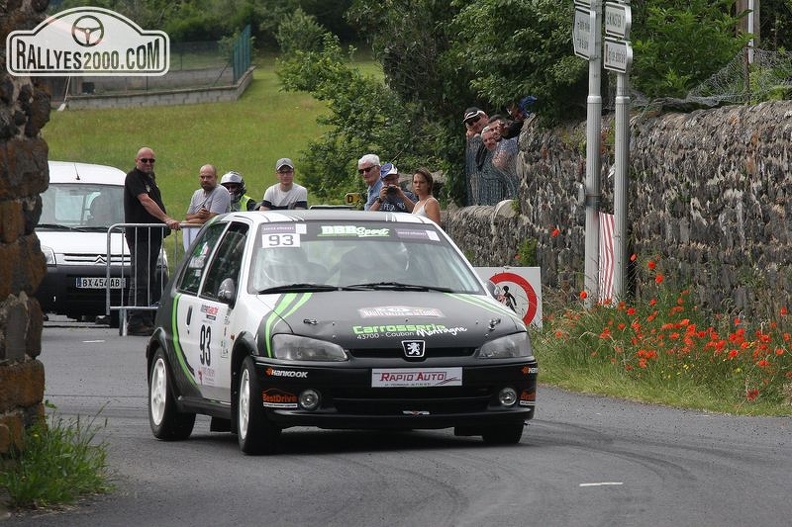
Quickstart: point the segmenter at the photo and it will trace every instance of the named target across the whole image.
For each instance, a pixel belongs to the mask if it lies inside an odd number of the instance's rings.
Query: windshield
[[[63,228],[81,230],[105,230],[112,224],[124,222],[123,201],[124,186],[95,184],[51,184],[47,190],[42,194],[42,214],[39,223],[39,228]]]
[[[305,288],[309,285],[359,289],[413,290],[419,288],[460,293],[484,293],[474,271],[433,225],[396,225],[392,223],[367,222],[357,223],[311,221],[304,223],[263,224],[256,237],[249,283],[250,292],[276,292],[284,286],[295,285]]]

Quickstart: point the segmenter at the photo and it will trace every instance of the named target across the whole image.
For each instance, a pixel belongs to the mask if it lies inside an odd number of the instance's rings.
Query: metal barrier
[[[182,231],[170,231],[162,224],[138,223],[120,223],[109,226],[107,233],[106,276],[106,314],[112,321],[114,312],[118,312],[119,335],[127,336],[128,316],[130,311],[151,311],[153,316],[159,306],[159,301],[170,275],[170,265],[176,266],[184,255],[188,245],[183,244],[185,239],[192,240],[203,225],[182,224]],[[156,245],[160,245],[156,259],[154,273],[145,273],[147,279],[141,283],[136,283],[134,270],[135,258],[127,241],[130,237],[137,240],[145,239],[145,243],[137,242],[137,247],[143,246],[138,258],[150,262]],[[163,232],[164,236],[161,243],[154,243],[157,237],[153,231]]]

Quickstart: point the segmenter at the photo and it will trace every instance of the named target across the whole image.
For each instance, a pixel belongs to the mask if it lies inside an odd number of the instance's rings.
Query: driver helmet
[[[230,171],[222,176],[220,184],[227,188],[231,196],[231,202],[234,203],[238,202],[246,192],[246,189],[243,177],[237,171]],[[228,184],[238,185],[234,190],[228,188]]]

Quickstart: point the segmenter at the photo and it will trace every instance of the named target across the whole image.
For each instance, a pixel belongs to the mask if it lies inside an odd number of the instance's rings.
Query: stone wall
[[[46,265],[34,229],[41,212],[40,195],[48,186],[47,147],[39,132],[49,118],[50,96],[28,78],[11,78],[6,69],[5,45],[0,52],[0,62],[3,68],[0,72],[0,454],[7,453],[13,446],[21,446],[22,430],[43,416],[44,368],[37,358],[41,351],[42,315],[38,302],[31,296],[46,272]],[[9,32],[16,29],[31,29],[41,21],[48,4],[47,0],[19,0],[0,4],[0,40],[4,43]]]
[[[706,309],[762,318],[777,313],[781,306],[789,306],[792,289],[791,245],[792,191],[792,101],[779,101],[750,106],[736,106],[691,112],[633,116],[631,121],[630,186],[628,194],[628,254],[637,254],[639,264],[654,258],[659,264],[671,288],[690,287],[694,301]],[[521,133],[518,171],[521,181],[518,207],[504,206],[496,215],[494,207],[468,207],[447,214],[446,230],[478,266],[514,265],[514,256],[525,240],[535,240],[537,264],[541,266],[544,287],[568,292],[570,299],[583,288],[585,208],[578,202],[578,187],[585,179],[586,122],[545,131],[532,124]],[[608,174],[613,164],[613,121],[604,117],[602,132],[602,211],[613,213],[613,177]],[[633,289],[640,294],[640,282]]]

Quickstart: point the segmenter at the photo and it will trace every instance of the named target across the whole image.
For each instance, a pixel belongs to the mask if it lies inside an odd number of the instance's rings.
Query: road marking
[[[102,343],[107,342],[104,340],[87,340],[82,342],[86,343]]]
[[[623,485],[623,482],[594,482],[592,483],[582,483],[578,485],[581,487],[589,487],[610,486],[619,486]]]

